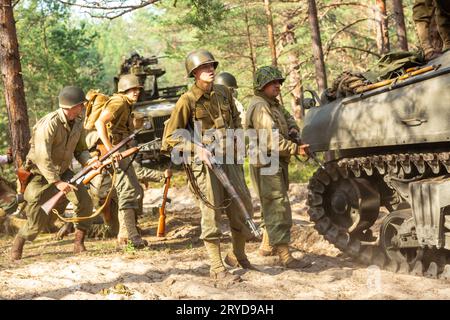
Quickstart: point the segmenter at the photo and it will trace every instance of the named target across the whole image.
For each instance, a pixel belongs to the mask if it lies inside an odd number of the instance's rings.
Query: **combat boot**
[[[148,242],[141,237],[138,232],[136,226],[136,220],[135,213],[134,209],[126,209],[122,210],[119,210],[118,219],[119,217],[119,227],[118,242],[119,246],[126,246],[130,242],[133,247],[137,249],[142,249],[148,246]]]
[[[246,239],[240,234],[232,231],[232,251],[228,252],[224,260],[225,264],[229,266],[234,268],[241,267],[245,269],[253,270],[257,270],[249,261],[246,255],[245,251],[245,247]]]
[[[263,236],[261,244],[258,250],[258,254],[261,256],[275,256],[276,254],[274,247],[270,245],[268,233],[267,233],[266,229],[263,229]]]
[[[289,251],[289,248],[287,244],[280,244],[276,246],[275,245],[276,251],[280,259],[281,264],[286,268],[295,269],[299,269],[306,268],[312,265],[310,263],[302,260],[298,260],[293,257]]]
[[[26,241],[25,239],[18,235],[17,234],[12,245],[11,252],[11,260],[16,261],[21,259],[22,258],[23,248]]]
[[[85,234],[86,236],[86,231],[81,229],[76,229],[74,235],[75,235],[74,242],[74,248],[73,252],[76,254],[78,254],[87,251],[87,250],[84,244]]]
[[[220,250],[220,241],[218,240],[209,241],[205,240],[204,242],[210,261],[210,277],[214,280],[222,282],[228,284],[232,284],[243,281],[238,275],[234,275],[227,271],[224,265],[223,266]]]
[[[424,59],[427,61],[431,60],[439,56],[439,52],[435,51],[435,50],[431,43],[430,38],[430,28],[428,23],[426,22],[416,22],[415,26],[416,26],[417,35],[422,49],[424,54]]]

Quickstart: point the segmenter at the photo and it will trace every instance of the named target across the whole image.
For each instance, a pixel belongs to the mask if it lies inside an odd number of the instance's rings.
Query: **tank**
[[[325,152],[325,168],[319,168],[310,179],[308,186],[308,213],[318,232],[327,240],[343,252],[363,263],[374,264],[391,271],[408,273],[436,278],[450,279],[450,89],[450,51],[429,63],[433,70],[380,88],[311,107],[307,112],[302,133],[303,142],[309,144],[311,152]]]
[[[114,78],[116,92],[119,76],[126,74],[135,74],[139,79],[140,83],[143,87],[137,102],[133,107],[133,114],[139,114],[143,118],[144,130],[140,132],[137,138],[138,143],[141,144],[158,138],[162,140],[164,128],[164,124],[169,118],[171,113],[174,108],[177,101],[181,94],[187,90],[187,85],[179,85],[167,87],[159,87],[158,83],[158,79],[166,74],[165,70],[159,66],[159,62],[157,57],[153,56],[145,58],[134,51],[129,58],[125,59],[121,66],[118,76]],[[137,159],[142,165],[148,165],[161,160],[161,141],[142,148]]]

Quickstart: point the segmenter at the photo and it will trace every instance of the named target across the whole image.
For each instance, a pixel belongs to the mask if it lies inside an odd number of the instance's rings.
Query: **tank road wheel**
[[[399,264],[406,263],[412,268],[417,262],[422,260],[423,256],[423,249],[419,247],[414,247],[413,244],[409,247],[402,246],[401,243],[406,243],[406,236],[403,236],[403,242],[401,237],[407,233],[412,234],[415,227],[411,219],[412,218],[411,209],[406,209],[393,212],[386,216],[383,221],[380,230],[380,245],[389,259]]]
[[[352,256],[357,257],[362,248],[361,241],[367,241],[372,240],[372,236],[370,228],[374,223],[378,217],[380,204],[380,196],[378,192],[367,179],[350,177],[335,164],[337,163],[326,163],[326,170],[318,169],[310,180],[308,187],[309,191],[308,198],[309,213],[311,220],[315,222],[315,229],[330,242],[341,250],[346,252]]]

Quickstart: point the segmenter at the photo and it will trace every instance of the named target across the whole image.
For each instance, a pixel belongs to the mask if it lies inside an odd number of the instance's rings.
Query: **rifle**
[[[170,188],[170,181],[171,177],[170,176],[165,178],[164,185],[163,200],[160,208],[159,209],[159,218],[157,232],[157,236],[160,237],[164,237],[165,235],[165,221],[166,217],[165,208],[167,202],[171,203],[169,198],[167,197],[169,188]]]
[[[325,167],[317,157],[314,152],[309,151],[308,149],[304,149],[307,156],[310,158],[324,170],[326,170]],[[290,139],[300,146],[302,143],[300,137],[297,135],[299,134],[289,134]],[[298,161],[303,162],[300,159],[296,154],[295,157]]]
[[[213,156],[208,157],[212,167],[211,169],[221,183],[230,196],[232,202],[233,198],[236,202],[240,210],[239,210],[243,216],[253,235],[257,238],[261,238],[262,234],[255,224],[253,220],[249,214],[242,200],[239,196],[236,190],[230,181],[222,167]],[[193,143],[201,147],[206,148],[202,143],[195,141]]]
[[[121,148],[136,137],[136,135],[141,131],[140,129],[123,140],[104,155],[100,157],[99,162],[102,163]],[[81,184],[88,174],[90,172],[94,170],[94,164],[91,164],[85,167],[68,181],[66,183],[71,184],[77,185]],[[62,198],[65,198],[65,193],[62,191],[60,191],[51,198],[41,206],[42,210],[48,215],[51,211],[58,203]],[[141,147],[135,147],[122,152],[125,153],[129,150],[136,148],[136,153]],[[94,175],[89,179],[91,179],[96,175]],[[101,172],[99,170],[97,174]]]

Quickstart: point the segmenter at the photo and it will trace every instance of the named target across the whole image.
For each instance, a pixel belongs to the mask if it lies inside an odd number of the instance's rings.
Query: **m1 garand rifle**
[[[309,151],[309,149],[307,148],[303,149],[305,150],[306,155],[310,158],[324,170],[326,170],[324,165],[323,164],[317,157],[314,152]],[[299,133],[290,133],[289,135],[290,139],[298,145],[302,145],[302,142],[298,134]],[[296,154],[295,157],[298,161],[303,162]],[[308,159],[304,160],[307,161]]]
[[[93,163],[85,167],[68,181],[67,182],[68,184],[75,185],[86,184],[90,182],[95,176],[101,172],[101,170],[99,170],[94,167],[94,163]],[[120,142],[109,151],[105,155],[101,156],[99,160],[101,169],[113,163],[113,159],[107,159],[112,155],[119,151],[125,145],[136,137],[136,135],[142,130],[138,130]],[[65,196],[65,191],[60,191],[54,195],[54,196],[44,203],[41,207],[43,211],[48,215],[52,210]],[[122,158],[129,156],[137,152],[144,146],[148,144],[153,143],[159,139],[154,140],[142,145],[128,149],[121,153]]]
[[[235,188],[230,181],[221,165],[214,156],[209,156],[208,159],[211,164],[211,169],[217,178],[223,186],[231,198],[230,201],[236,200],[235,201],[239,208],[240,213],[242,214],[248,226],[251,230],[252,234],[257,238],[262,238],[262,233],[257,227],[244,204],[242,200],[238,194]],[[197,141],[193,141],[194,144],[208,150],[206,146],[201,143]]]

